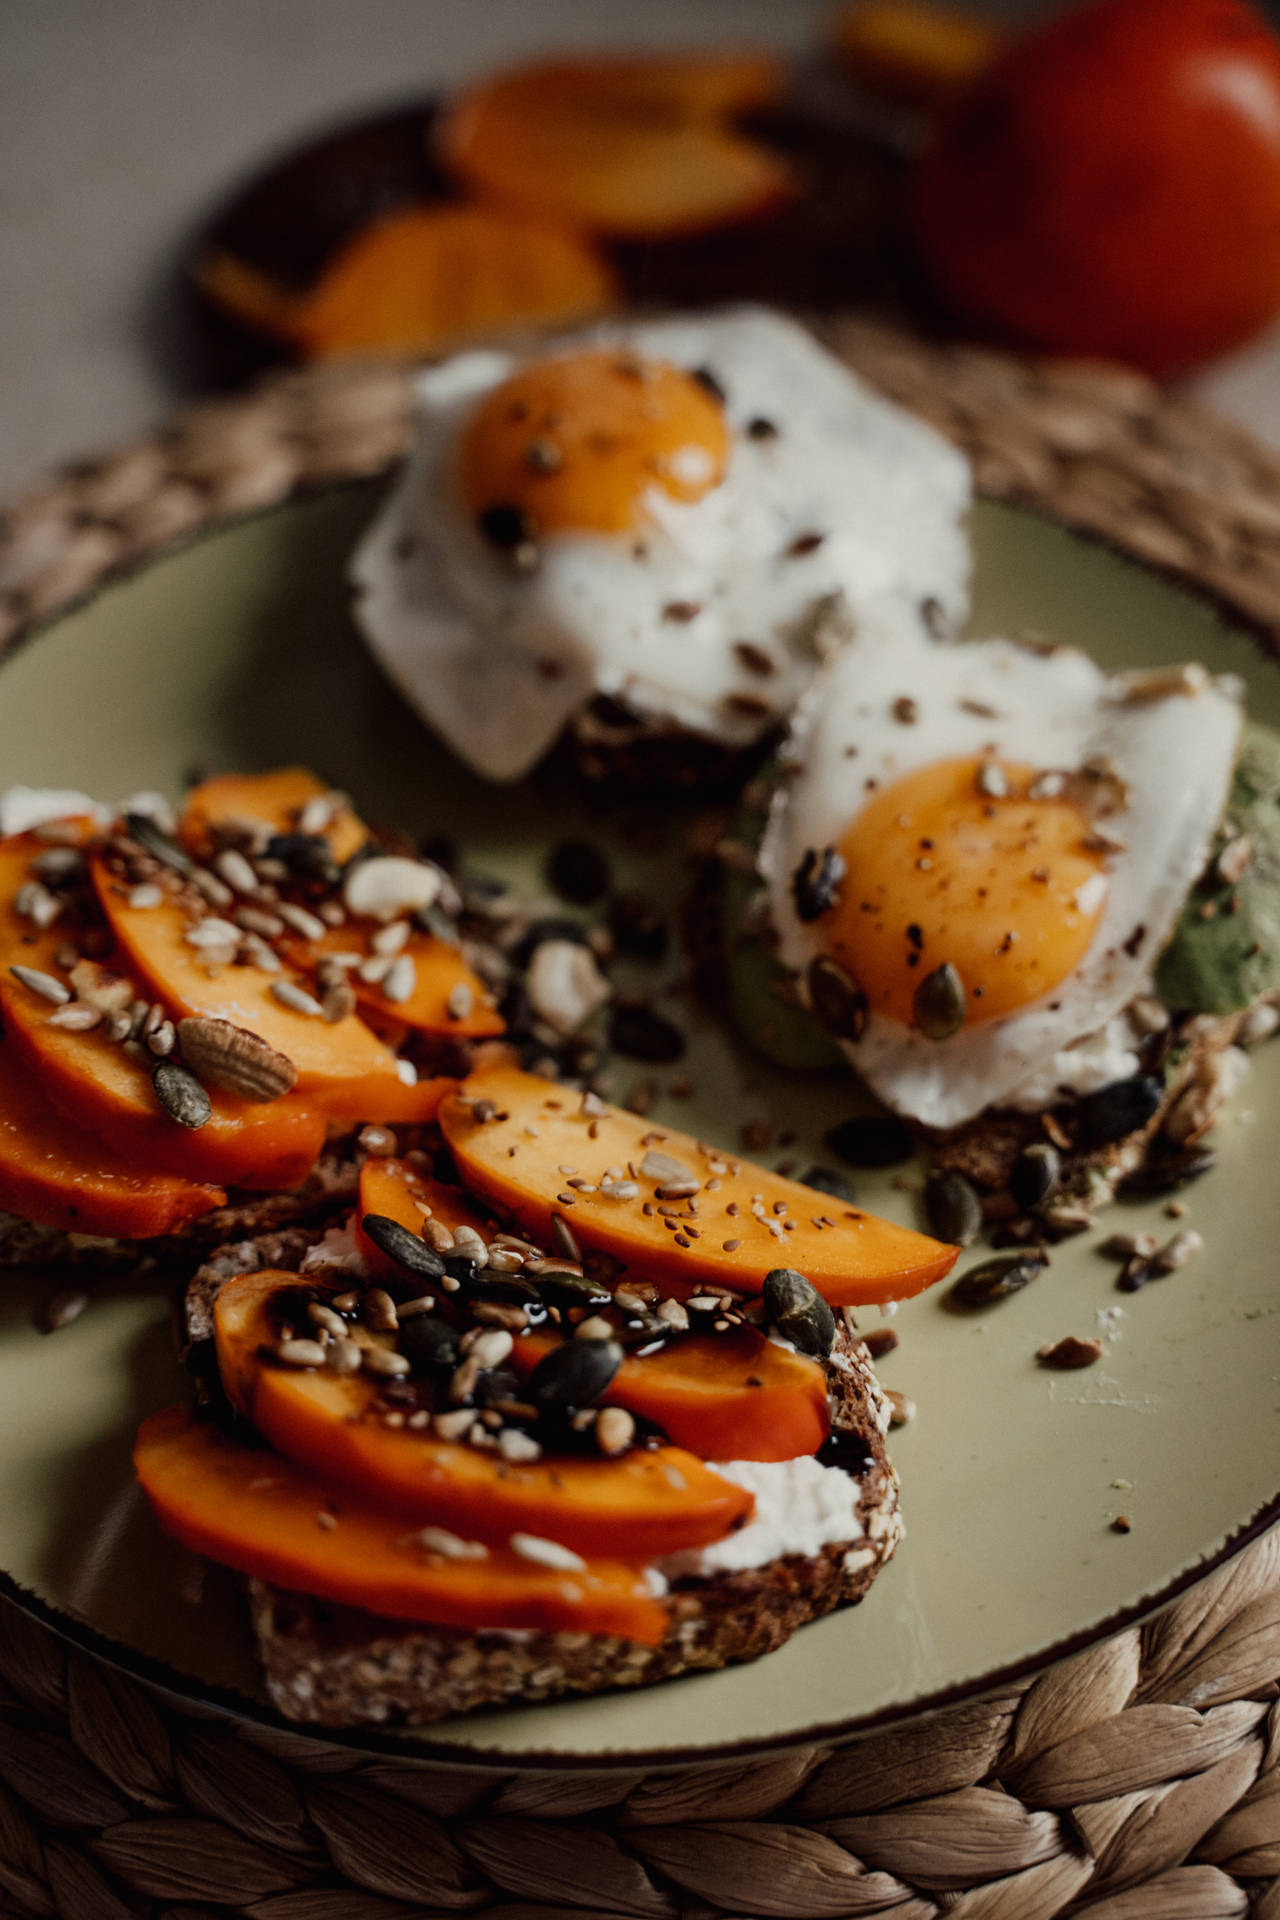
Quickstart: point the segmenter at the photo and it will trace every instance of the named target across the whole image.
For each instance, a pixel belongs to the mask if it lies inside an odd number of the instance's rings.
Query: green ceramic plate
[[[838,1733],[1024,1672],[1155,1607],[1280,1514],[1280,1182],[1274,1178],[1280,1047],[1264,1054],[1219,1135],[1220,1166],[1188,1195],[1207,1252],[1175,1277],[1128,1298],[1088,1239],[1065,1244],[1037,1284],[981,1318],[956,1318],[928,1295],[903,1307],[885,1377],[919,1402],[919,1419],[894,1436],[908,1527],[906,1544],[860,1608],[805,1629],[781,1652],[753,1666],[623,1696],[467,1719],[413,1743],[419,1751],[500,1762],[710,1757]],[[118,583],[38,635],[0,671],[0,783],[74,784],[113,800],[143,786],[178,789],[193,767],[250,768],[303,759],[358,795],[367,812],[463,837],[477,863],[531,886],[546,845],[580,820],[573,794],[544,784],[493,792],[466,775],[397,703],[355,642],[346,612],[343,561],[375,495],[359,487],[327,494],[222,530]],[[103,1286],[83,1319],[51,1338],[33,1330],[42,1282],[6,1279],[0,1319],[0,1567],[32,1604],[125,1664],[163,1669],[176,1689],[264,1714],[233,1582],[175,1549],[149,1521],[131,1484],[130,1441],[140,1417],[181,1395],[166,1298],[137,1281]],[[1105,551],[1027,515],[987,505],[976,514],[978,631],[1032,627],[1083,645],[1111,665],[1196,657],[1245,675],[1258,716],[1280,722],[1280,672],[1206,606]],[[691,1014],[693,1097],[660,1106],[676,1122],[733,1145],[743,1120],[766,1116],[797,1137],[787,1157],[819,1159],[821,1134],[853,1105],[842,1081],[787,1083]],[[636,856],[593,803],[591,823],[638,881],[673,895],[681,882],[681,824],[672,818],[667,850]],[[1032,1359],[1042,1342],[1110,1327],[1104,1362],[1082,1374],[1048,1375]],[[891,1176],[862,1177],[861,1199],[896,1218],[912,1219],[916,1198]],[[1108,1224],[1171,1230],[1157,1208],[1115,1210]],[[1109,1531],[1119,1511],[1133,1516],[1129,1535]]]

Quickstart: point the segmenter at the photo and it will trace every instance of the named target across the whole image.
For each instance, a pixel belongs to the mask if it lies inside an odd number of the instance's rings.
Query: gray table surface
[[[819,0],[647,0],[643,7],[607,0],[182,0],[4,0],[0,8],[0,496],[10,494],[56,463],[120,441],[169,414],[183,390],[165,297],[184,239],[233,182],[291,143],[350,116],[396,102],[500,60],[555,46],[758,38],[798,49],[810,43],[828,8]],[[1280,443],[1280,332],[1203,382],[1209,398]],[[1038,0],[1005,0],[1004,12],[1035,12]]]

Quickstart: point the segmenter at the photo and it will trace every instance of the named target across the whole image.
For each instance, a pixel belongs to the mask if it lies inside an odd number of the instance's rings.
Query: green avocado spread
[[[789,991],[786,974],[765,942],[751,928],[751,908],[761,884],[757,876],[728,867],[723,873],[721,888],[722,934],[727,961],[730,1013],[743,1036],[773,1064],[793,1072],[815,1072],[843,1063],[838,1048],[809,1012],[796,1002]],[[763,835],[766,817],[761,808],[742,806],[731,828],[733,839],[756,851]]]
[[[1280,734],[1256,722],[1244,728],[1224,824],[1215,839],[1204,877],[1192,891],[1155,972],[1155,988],[1163,1002],[1177,1009],[1219,1015],[1241,1010],[1280,985]]]

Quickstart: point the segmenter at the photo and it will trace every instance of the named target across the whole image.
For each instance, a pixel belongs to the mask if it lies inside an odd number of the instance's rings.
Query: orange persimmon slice
[[[648,1591],[642,1567],[610,1557],[563,1569],[540,1564],[503,1545],[466,1558],[444,1558],[406,1529],[405,1519],[347,1499],[284,1458],[242,1445],[175,1406],[144,1421],[135,1446],[134,1465],[140,1484],[162,1526],[188,1548],[246,1574],[388,1618],[467,1629],[508,1628],[612,1634],[654,1646],[664,1637],[666,1613]]]
[[[359,1174],[358,1204],[354,1222],[356,1242],[368,1273],[377,1278],[403,1279],[403,1271],[364,1232],[360,1223],[367,1214],[391,1219],[418,1236],[426,1213],[451,1230],[464,1224],[488,1239],[492,1234],[492,1225],[468,1203],[467,1196],[458,1188],[444,1186],[403,1163],[394,1156],[367,1156]]]
[[[779,101],[787,85],[788,67],[775,54],[745,51],[552,60],[525,65],[479,81],[461,92],[445,110],[436,139],[444,164],[462,184],[492,201],[622,239],[655,240],[703,231],[761,213],[793,198],[798,186],[793,170],[782,156],[736,130],[732,117]]]
[[[350,980],[361,1006],[378,1017],[379,1029],[391,1022],[439,1037],[466,1039],[495,1037],[506,1025],[491,1003],[486,988],[455,947],[442,939],[415,930],[403,951],[414,963],[416,983],[407,1000],[391,1002],[378,983],[366,983],[353,971]],[[212,846],[212,829],[238,819],[258,823],[279,834],[296,831],[307,802],[321,798],[329,790],[306,768],[293,767],[257,775],[218,776],[195,787],[187,797],[181,825],[182,837],[193,852],[204,858]],[[357,951],[369,954],[368,940],[377,923],[350,919],[313,942],[292,934],[278,943],[281,952],[294,966],[311,971],[326,953]],[[337,862],[345,861],[370,838],[365,824],[347,803],[336,810],[330,822],[320,830]],[[465,988],[469,1004],[466,1012],[451,1012],[459,988]]]
[[[198,1131],[179,1127],[160,1107],[145,1066],[131,1059],[97,1027],[81,1033],[50,1023],[52,1004],[20,983],[8,970],[15,964],[61,976],[54,957],[66,936],[60,920],[42,931],[15,912],[17,890],[31,877],[31,861],[48,846],[35,835],[21,835],[0,842],[0,1012],[8,1045],[51,1103],[86,1131],[99,1135],[141,1167],[153,1167],[195,1180],[271,1190],[291,1189],[304,1179],[324,1146],[325,1117],[293,1096],[265,1104],[253,1104],[216,1089],[211,1090],[212,1118]]]
[[[746,1295],[759,1292],[769,1271],[782,1266],[798,1269],[835,1305],[873,1304],[915,1294],[948,1274],[959,1250],[828,1197],[692,1138],[513,1068],[494,1068],[474,1074],[440,1104],[439,1119],[467,1186],[515,1217],[535,1241],[544,1244],[558,1215],[585,1249],[602,1250],[657,1281],[717,1282]],[[677,1202],[685,1212],[673,1225],[656,1210],[673,1183],[642,1171],[650,1151],[679,1163],[698,1184],[698,1192]],[[612,1165],[636,1170],[627,1178],[640,1192],[625,1198],[611,1197],[604,1171]],[[571,1164],[595,1191],[567,1188],[561,1167]]]
[[[211,850],[214,828],[239,821],[263,827],[276,835],[298,831],[300,817],[309,802],[322,800],[331,790],[310,769],[294,766],[256,774],[226,774],[212,777],[190,788],[184,803],[180,825],[180,836],[196,856],[204,859]],[[368,839],[368,828],[346,801],[336,806],[317,835],[327,841],[334,859],[340,863],[350,858]]]
[[[35,1082],[17,1064],[8,1045],[0,1043],[0,1208],[36,1225],[56,1230],[118,1238],[149,1238],[168,1234],[225,1203],[226,1195],[220,1188],[140,1166],[93,1136],[77,1128],[50,1105]]]
[[[317,283],[304,293],[290,292],[228,252],[214,252],[197,264],[197,279],[210,298],[241,320],[289,341],[305,358],[320,359],[361,352],[442,353],[471,340],[520,328],[570,326],[613,310],[620,302],[613,270],[586,237],[545,220],[533,220],[503,208],[440,203],[389,214],[362,230],[329,261]]]
[[[100,857],[90,866],[99,900],[124,957],[144,982],[148,993],[166,1003],[175,1018],[198,1014],[225,1019],[258,1035],[293,1061],[298,1070],[297,1092],[333,1118],[379,1122],[432,1117],[441,1091],[434,1082],[406,1087],[398,1075],[395,1056],[362,1020],[351,1014],[335,1023],[282,1003],[273,989],[288,975],[274,975],[252,965],[232,965],[207,971],[199,950],[185,941],[186,917],[181,906],[168,899],[155,907],[136,907]],[[293,978],[292,985],[306,990],[306,980]]]
[[[833,45],[851,77],[872,95],[895,105],[933,111],[941,109],[992,60],[1006,37],[997,22],[984,15],[937,4],[935,0],[856,0],[838,14],[833,24]]]
[[[815,1361],[777,1346],[756,1329],[747,1327],[723,1333],[678,1337],[655,1352],[625,1359],[601,1400],[624,1407],[653,1421],[674,1444],[710,1461],[781,1461],[816,1453],[830,1431],[828,1391],[822,1369]],[[536,1332],[516,1341],[512,1364],[525,1376],[558,1340]]]
[[[263,1272],[242,1275],[221,1289],[214,1314],[219,1373],[233,1401],[268,1441],[291,1459],[422,1524],[431,1522],[500,1544],[513,1532],[530,1532],[587,1554],[610,1553],[641,1559],[716,1540],[751,1516],[754,1498],[679,1448],[638,1449],[617,1460],[562,1455],[515,1466],[495,1454],[402,1428],[388,1429],[377,1416],[379,1386],[365,1375],[340,1376],[329,1371],[297,1372],[263,1362],[262,1350],[275,1344],[271,1302],[287,1290],[315,1291],[313,1283],[289,1273]]]

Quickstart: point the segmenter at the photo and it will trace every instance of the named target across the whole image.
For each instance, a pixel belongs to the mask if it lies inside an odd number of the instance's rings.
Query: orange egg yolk
[[[1086,811],[1067,796],[1029,798],[1036,771],[1028,766],[965,757],[922,767],[871,796],[837,848],[847,865],[836,905],[821,918],[829,953],[860,986],[871,1008],[911,1025],[914,997],[921,980],[948,962],[957,970],[967,998],[965,1020],[971,1025],[1011,1013],[1050,992],[1074,971],[1090,945],[1104,910],[1106,888],[1085,884],[1106,872],[1106,853],[1091,842],[1095,825]],[[1008,786],[999,798],[981,789],[978,779],[984,764],[999,771],[983,784]]]
[[[624,534],[645,524],[647,499],[655,489],[677,502],[693,503],[722,481],[731,438],[714,384],[671,365],[610,348],[535,362],[519,371],[484,398],[469,422],[459,447],[462,496],[481,528],[503,546],[561,531]]]

